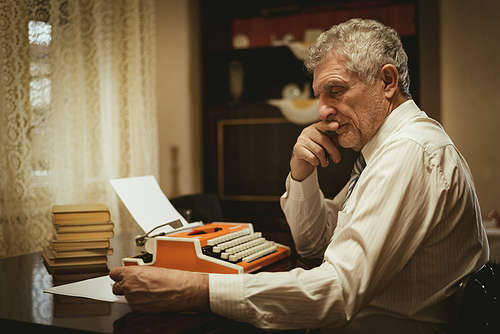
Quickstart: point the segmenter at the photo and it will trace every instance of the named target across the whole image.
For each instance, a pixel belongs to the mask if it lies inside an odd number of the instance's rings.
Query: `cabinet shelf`
[[[320,120],[318,115],[319,101],[318,99],[272,99],[265,102],[279,109],[284,118],[288,121],[295,124],[302,125],[308,125],[312,123]]]
[[[295,57],[288,47],[284,46],[277,47],[269,47],[228,50],[209,51],[204,53],[204,63],[203,67],[204,75],[204,90],[205,103],[213,103],[230,102],[232,99],[229,92],[229,83],[228,64],[232,61],[239,61],[243,63],[244,71],[244,90],[241,99],[242,102],[249,102],[264,101],[268,99],[277,99],[281,98],[281,91],[285,85],[292,82],[302,87],[305,82],[312,82],[312,78],[306,73],[303,63]]]

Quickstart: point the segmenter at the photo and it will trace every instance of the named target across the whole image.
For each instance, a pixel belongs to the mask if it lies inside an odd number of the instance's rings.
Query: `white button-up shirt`
[[[335,333],[425,333],[443,332],[448,321],[446,302],[455,291],[461,278],[477,269],[489,259],[488,246],[471,173],[464,159],[440,125],[420,111],[413,101],[409,99],[391,113],[371,140],[361,151],[367,163],[344,210],[340,212],[346,193],[346,186],[333,200],[325,199],[318,184],[316,171],[300,183],[287,176],[286,191],[280,200],[299,254],[305,257],[324,256],[324,262],[318,267],[311,270],[295,269],[289,272],[236,275],[210,274],[210,305],[214,312],[235,320],[253,323],[258,327],[270,329],[312,328],[321,327]]]

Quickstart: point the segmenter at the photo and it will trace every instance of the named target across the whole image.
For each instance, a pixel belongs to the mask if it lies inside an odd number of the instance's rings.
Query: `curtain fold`
[[[122,206],[109,183],[109,179],[153,174],[159,180],[159,151],[156,94],[156,41],[154,0],[83,0],[79,1],[57,0],[0,0],[0,247],[0,257],[39,251],[52,237],[51,209],[53,204],[104,203],[110,208],[115,230],[132,228],[132,218]]]

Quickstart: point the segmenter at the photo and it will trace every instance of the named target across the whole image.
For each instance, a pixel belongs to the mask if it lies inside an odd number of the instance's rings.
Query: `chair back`
[[[500,333],[499,328],[499,320],[500,316],[496,277],[492,268],[487,263],[477,271],[465,277],[461,280],[452,305],[450,320],[449,334],[457,334],[466,333],[471,334],[494,333]]]
[[[200,194],[194,194],[186,195],[170,199],[170,201],[175,208],[189,221],[193,222],[197,221],[201,221],[205,223],[216,222],[214,221],[220,222],[224,221],[223,215],[219,198],[216,194],[208,194],[202,193]]]

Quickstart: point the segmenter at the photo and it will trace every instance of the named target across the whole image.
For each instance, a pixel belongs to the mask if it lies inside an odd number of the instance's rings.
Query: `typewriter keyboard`
[[[214,257],[231,262],[236,263],[241,261],[248,263],[276,251],[277,247],[274,242],[266,240],[260,232],[251,233],[249,229],[246,229],[227,234],[207,241],[207,246],[203,249],[205,254]]]

